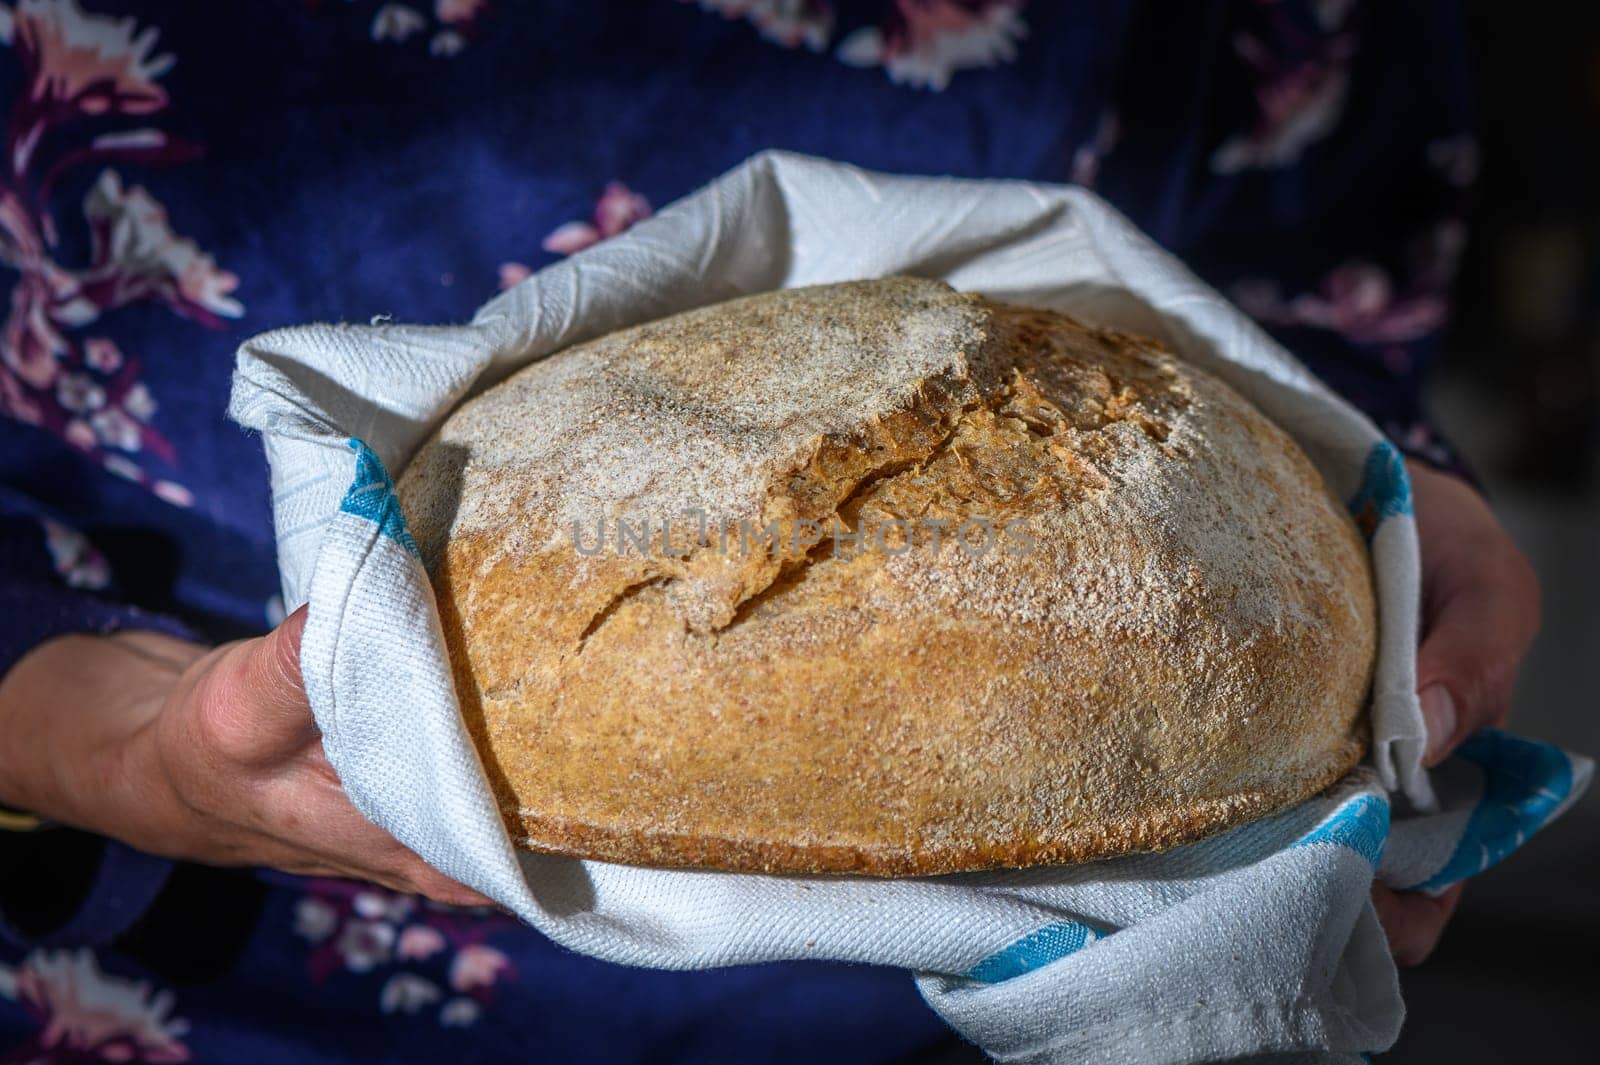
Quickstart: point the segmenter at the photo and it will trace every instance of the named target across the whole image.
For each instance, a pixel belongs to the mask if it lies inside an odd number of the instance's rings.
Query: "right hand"
[[[356,878],[455,905],[492,905],[491,901],[433,869],[353,807],[325,756],[301,681],[298,659],[304,608],[267,635],[210,648],[145,631],[57,637],[30,651],[0,681],[0,803],[113,838],[149,853],[212,864],[267,866],[298,874]]]

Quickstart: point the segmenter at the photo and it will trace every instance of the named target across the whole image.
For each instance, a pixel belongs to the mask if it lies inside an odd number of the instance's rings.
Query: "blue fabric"
[[[1390,808],[1387,802],[1372,796],[1361,796],[1341,807],[1329,818],[1294,845],[1300,847],[1321,844],[1330,844],[1347,847],[1363,857],[1375,870],[1381,861],[1390,826]]]
[[[224,420],[233,350],[244,336],[313,319],[463,321],[503,283],[619,230],[762,148],[785,147],[887,170],[1090,183],[1252,313],[1415,454],[1445,454],[1421,417],[1416,390],[1443,322],[1474,159],[1459,17],[1454,3],[1188,3],[800,0],[483,3],[479,0],[169,0],[26,0],[0,22],[0,86],[8,151],[0,165],[0,281],[10,295],[0,337],[0,670],[51,635],[145,625],[216,640],[260,632],[282,618],[261,445]],[[69,985],[101,987],[127,1016],[128,1060],[277,1061],[583,1059],[626,1061],[894,1060],[941,1036],[903,973],[798,963],[696,975],[635,972],[577,958],[492,915],[446,913],[335,882],[271,877],[229,963],[208,979],[174,987],[165,977],[175,945],[135,934],[104,944],[128,915],[95,894],[58,949],[1,947],[0,1046],[24,1057],[63,1032]],[[403,536],[381,465],[361,455],[367,493],[348,503]],[[0,837],[0,876],[35,876],[21,842]],[[1013,969],[1071,942],[1066,930],[1009,955]],[[123,868],[125,905],[168,871],[150,861],[142,881]],[[1392,462],[1370,487],[1376,514],[1395,499]],[[226,939],[219,928],[195,927],[179,938]]]
[[[1572,796],[1574,781],[1571,759],[1556,747],[1489,729],[1473,734],[1455,750],[1455,757],[1477,766],[1483,773],[1483,793],[1450,860],[1434,875],[1411,889],[1434,893],[1491,868],[1524,843],[1547,824]]]

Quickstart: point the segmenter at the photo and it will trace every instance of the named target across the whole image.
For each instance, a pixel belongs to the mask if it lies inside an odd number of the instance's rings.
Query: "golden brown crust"
[[[458,410],[401,477],[401,497],[432,571],[466,718],[514,836],[527,848],[640,864],[787,872],[904,875],[1075,861],[1172,846],[1260,816],[1323,789],[1359,760],[1366,746],[1364,706],[1375,652],[1373,595],[1365,550],[1346,513],[1290,439],[1226,386],[1143,340],[1084,326],[1063,315],[983,301],[931,282],[891,279],[755,296],[611,335],[537,364]],[[615,520],[659,522],[695,505],[712,520],[679,526],[650,552],[578,549]],[[985,553],[964,549],[951,532],[978,517],[999,533]],[[868,550],[847,539],[804,543],[816,529],[866,533]],[[737,538],[739,520],[752,533],[775,521],[775,542]],[[931,519],[949,522],[935,549]]]

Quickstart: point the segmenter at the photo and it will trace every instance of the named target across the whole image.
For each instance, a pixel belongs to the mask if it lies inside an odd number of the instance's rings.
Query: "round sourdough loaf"
[[[416,456],[399,483],[401,502],[433,578],[463,712],[515,840],[531,849],[630,863],[763,871],[904,875],[1076,861],[1173,846],[1308,797],[1346,773],[1366,749],[1365,705],[1375,654],[1374,602],[1366,551],[1348,515],[1292,440],[1226,385],[1146,340],[1087,325],[1062,314],[990,301],[931,281],[901,278],[773,292],[706,307],[585,342],[534,364],[459,408]]]

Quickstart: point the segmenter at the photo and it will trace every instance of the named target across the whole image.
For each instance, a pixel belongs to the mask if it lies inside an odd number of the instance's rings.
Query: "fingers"
[[[282,774],[263,787],[260,797],[258,831],[271,836],[284,852],[284,861],[303,867],[308,861],[339,876],[370,881],[407,893],[423,895],[446,904],[463,906],[495,905],[479,893],[444,876],[359,811],[348,798],[335,773],[320,751],[300,762],[293,772]]]
[[[1424,633],[1417,660],[1418,693],[1428,732],[1427,765],[1435,764],[1471,732],[1502,723],[1509,711],[1516,674],[1539,625],[1539,590],[1532,568],[1476,491],[1457,478],[1421,467],[1412,468],[1424,582]]]
[[[1397,892],[1381,884],[1374,884],[1371,899],[1397,965],[1407,967],[1419,965],[1434,951],[1452,914],[1459,902],[1463,885],[1457,884],[1436,897],[1410,892]]]
[[[144,663],[160,682],[146,685],[149,710],[141,715],[122,707],[116,716],[139,719],[117,735],[112,768],[95,776],[102,782],[90,804],[103,815],[83,822],[151,853],[214,864],[246,864],[365,880],[453,905],[488,906],[492,901],[436,871],[355,808],[326,759],[301,678],[298,655],[307,612],[301,608],[268,635],[209,649],[174,645],[160,636],[132,634],[114,644],[123,662]],[[138,686],[125,674],[108,682],[123,692]],[[74,668],[69,653],[62,668]]]

